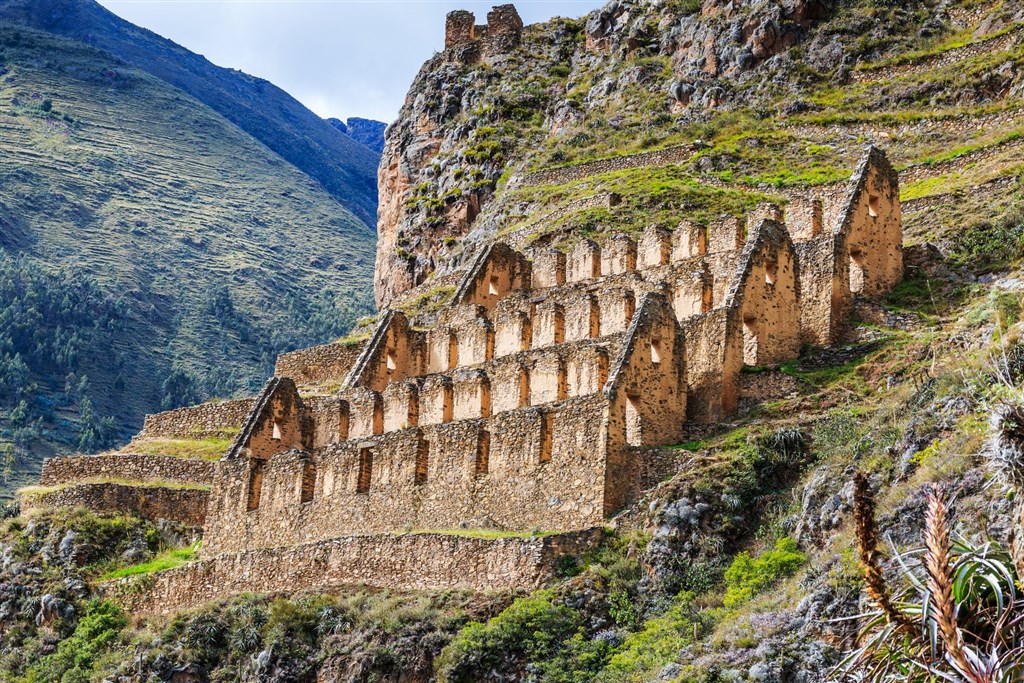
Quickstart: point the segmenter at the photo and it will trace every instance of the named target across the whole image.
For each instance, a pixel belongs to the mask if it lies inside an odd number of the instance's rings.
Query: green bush
[[[107,600],[89,602],[85,615],[79,622],[73,634],[59,644],[56,652],[45,657],[29,669],[25,680],[31,683],[71,683],[88,682],[96,660],[116,644],[128,623],[124,613],[115,603]]]
[[[774,547],[755,558],[744,552],[739,553],[725,573],[727,591],[723,600],[726,607],[734,607],[748,600],[773,585],[777,580],[792,575],[803,565],[806,559],[805,555],[799,551],[796,541],[788,536],[776,542]]]
[[[506,671],[511,667],[516,667],[518,662],[547,660],[557,652],[559,645],[577,633],[581,626],[581,616],[567,606],[555,603],[553,591],[545,590],[517,600],[508,608],[486,623],[470,622],[442,652],[437,663],[438,680],[443,683],[470,683],[479,680],[479,672],[494,670]]]

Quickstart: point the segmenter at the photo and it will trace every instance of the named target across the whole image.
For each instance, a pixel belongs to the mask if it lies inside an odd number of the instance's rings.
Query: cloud
[[[172,40],[222,66],[236,68],[279,85],[321,116],[345,118],[357,116],[391,122],[397,115],[408,88],[423,62],[443,46],[445,14],[454,9],[473,10],[482,24],[493,2],[428,0],[99,0],[100,4],[124,18]],[[582,16],[604,3],[600,0],[520,1],[516,4],[526,24],[559,16]]]

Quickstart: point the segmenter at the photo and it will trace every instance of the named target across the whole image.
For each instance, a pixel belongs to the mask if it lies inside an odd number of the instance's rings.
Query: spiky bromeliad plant
[[[977,546],[951,538],[948,503],[940,487],[929,488],[924,549],[897,557],[905,585],[890,591],[881,567],[874,501],[866,476],[858,473],[855,479],[855,522],[866,592],[875,609],[862,616],[865,620],[857,648],[840,663],[832,677],[839,681],[939,683],[1016,683],[1024,681],[1024,598],[1010,553],[992,541]]]

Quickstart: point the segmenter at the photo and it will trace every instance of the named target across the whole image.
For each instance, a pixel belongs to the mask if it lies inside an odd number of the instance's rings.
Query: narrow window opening
[[[870,217],[878,217],[881,209],[880,204],[880,196],[876,195],[869,195],[868,208],[868,212]]]
[[[251,462],[248,488],[247,503],[247,510],[252,511],[258,509],[260,504],[263,474],[264,460],[252,460]]]
[[[855,294],[859,294],[864,290],[865,280],[864,255],[862,251],[854,249],[850,253],[849,273],[850,285],[850,291]]]
[[[415,467],[414,481],[415,485],[422,485],[426,483],[428,479],[430,444],[426,439],[421,439],[418,444]]]
[[[448,351],[448,369],[450,370],[458,367],[458,339],[456,334],[453,332],[449,334]]]
[[[627,394],[625,415],[626,441],[629,446],[642,446],[641,399],[639,395],[635,394]]]
[[[662,351],[661,340],[655,339],[650,341],[651,362],[656,365],[662,363]]]
[[[449,385],[444,385],[442,388],[442,422],[450,422],[453,418],[453,388]]]
[[[306,503],[311,502],[314,498],[316,479],[316,466],[310,461],[306,461],[303,465],[301,487],[301,495],[300,499],[302,503]]]
[[[553,311],[554,339],[554,343],[559,344],[563,343],[565,339],[565,331],[564,312],[560,306]]]
[[[275,421],[272,427],[272,439],[279,441],[282,439],[282,431],[279,423]]]
[[[398,366],[397,363],[397,359],[393,351],[388,351],[386,358],[386,367],[389,372],[392,372],[396,370]]]
[[[542,417],[539,462],[544,463],[550,462],[552,458],[554,429],[554,419],[555,415],[550,413],[545,413]]]
[[[491,443],[489,430],[480,430],[477,451],[475,462],[475,473],[477,476],[486,475],[489,470],[490,445]]]
[[[753,368],[758,365],[758,343],[759,345],[758,330],[759,325],[757,318],[745,318],[743,324],[743,356],[744,364]]]
[[[496,276],[492,276],[489,281],[488,290],[488,294],[491,296],[499,296],[499,278]]]
[[[769,285],[774,285],[776,280],[777,272],[777,260],[773,259],[766,264],[765,275],[765,282]]]
[[[492,409],[491,389],[489,383],[482,383],[479,389],[479,398],[480,408],[479,415],[483,418],[490,417]]]
[[[358,475],[356,493],[363,494],[369,493],[371,484],[373,457],[372,449],[365,448],[360,450]]]

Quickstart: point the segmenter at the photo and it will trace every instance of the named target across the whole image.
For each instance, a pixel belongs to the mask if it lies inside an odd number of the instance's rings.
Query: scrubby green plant
[[[548,589],[517,600],[507,609],[487,622],[470,622],[442,652],[437,664],[438,680],[442,683],[471,683],[477,680],[479,671],[504,670],[517,666],[518,662],[547,660],[557,652],[559,644],[578,632],[581,627],[581,617],[576,611],[556,601],[554,593]]]
[[[108,599],[89,602],[85,615],[79,622],[72,635],[61,642],[54,653],[46,656],[28,670],[25,683],[70,683],[87,682],[98,659],[117,644],[128,622],[123,610]]]
[[[744,552],[739,553],[725,573],[726,591],[723,602],[726,607],[734,607],[745,602],[770,587],[779,580],[792,575],[805,563],[806,557],[799,549],[795,540],[790,537],[784,537],[776,542],[773,548],[756,557]]]

